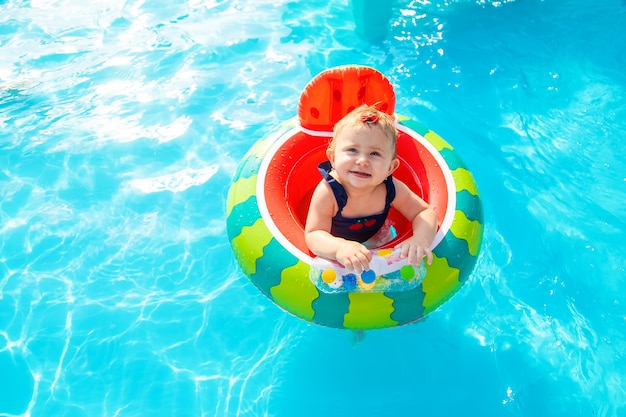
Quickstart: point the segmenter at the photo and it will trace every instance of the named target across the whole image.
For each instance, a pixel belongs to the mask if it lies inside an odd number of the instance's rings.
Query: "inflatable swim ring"
[[[227,232],[236,259],[242,271],[257,288],[277,305],[296,316],[314,323],[331,327],[360,330],[391,327],[414,322],[436,309],[461,288],[475,265],[482,239],[482,207],[477,188],[472,175],[452,147],[436,133],[405,117],[396,114],[398,131],[397,150],[401,165],[393,174],[434,207],[438,217],[439,228],[433,243],[434,261],[422,271],[416,270],[406,278],[407,283],[392,286],[375,283],[383,278],[384,272],[357,278],[347,288],[335,291],[332,286],[338,275],[348,276],[341,271],[320,272],[304,241],[304,226],[313,189],[321,179],[316,166],[326,159],[325,153],[335,122],[362,103],[375,104],[379,110],[395,115],[395,93],[389,81],[374,68],[359,66],[343,66],[323,71],[307,84],[300,97],[297,116],[283,123],[253,145],[244,157],[235,173],[227,198]],[[386,245],[375,249],[375,254],[383,259],[393,257],[393,247],[411,235],[411,224],[393,209],[389,216],[396,230],[396,237]],[[321,280],[331,288],[324,290]]]

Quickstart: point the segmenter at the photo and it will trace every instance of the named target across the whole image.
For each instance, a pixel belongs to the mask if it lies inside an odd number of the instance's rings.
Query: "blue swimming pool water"
[[[421,416],[622,416],[626,414],[626,311],[624,296],[626,253],[626,74],[626,2],[618,0],[395,2],[386,30],[364,34],[354,24],[350,2],[224,1],[4,1],[0,6],[0,416]],[[281,121],[293,116],[301,88],[315,75],[328,67],[351,63],[372,65],[387,75],[397,89],[398,111],[422,122],[452,143],[473,171],[485,204],[485,240],[476,270],[461,292],[421,323],[369,333],[357,344],[348,332],[319,327],[291,317],[265,299],[238,270],[225,235],[225,198],[236,164],[253,143]]]

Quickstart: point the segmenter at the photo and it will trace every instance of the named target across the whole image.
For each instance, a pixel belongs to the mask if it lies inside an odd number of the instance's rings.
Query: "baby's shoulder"
[[[321,199],[326,200],[330,197],[333,196],[333,192],[332,188],[328,182],[324,180],[321,180],[316,186],[313,191],[313,195],[312,196],[313,199]]]
[[[410,190],[408,186],[401,180],[398,179],[394,177],[392,177],[393,184],[397,191],[397,188]]]
[[[393,181],[395,190],[395,197],[394,202],[396,203],[405,199],[410,198],[416,195],[410,188],[407,184],[400,180],[393,178]]]

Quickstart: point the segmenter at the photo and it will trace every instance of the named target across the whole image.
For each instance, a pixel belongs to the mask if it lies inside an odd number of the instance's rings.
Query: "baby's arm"
[[[435,212],[431,206],[413,192],[401,181],[394,179],[394,184],[396,188],[396,197],[392,204],[402,215],[412,222],[413,235],[395,247],[401,248],[401,256],[408,259],[409,264],[416,265],[426,256],[428,264],[432,263],[433,255],[430,247],[437,231],[437,217]]]
[[[305,229],[305,241],[310,250],[316,255],[325,258],[337,261],[350,270],[354,270],[358,273],[368,269],[371,258],[371,254],[369,250],[359,242],[352,241],[331,235],[330,233],[332,222],[332,217],[336,214],[337,209],[334,197],[329,187],[325,182],[321,182],[316,188],[313,194],[307,218]]]

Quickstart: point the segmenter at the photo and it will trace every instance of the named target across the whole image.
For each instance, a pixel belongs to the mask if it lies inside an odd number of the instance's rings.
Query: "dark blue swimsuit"
[[[344,217],[341,213],[347,202],[348,197],[343,186],[333,177],[330,174],[332,167],[329,161],[319,164],[318,169],[322,176],[330,186],[332,190],[338,205],[338,211],[332,220],[331,235],[350,240],[360,242],[365,242],[377,233],[384,224],[389,212],[391,204],[395,197],[395,187],[391,175],[384,180],[387,192],[385,206],[384,210],[380,213],[365,217],[353,218]]]

